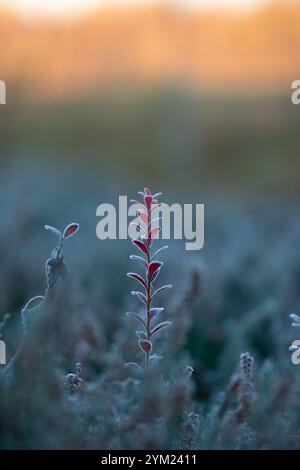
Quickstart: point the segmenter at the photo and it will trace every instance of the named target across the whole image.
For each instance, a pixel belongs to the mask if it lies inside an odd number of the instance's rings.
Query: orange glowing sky
[[[253,7],[263,5],[268,0],[46,0],[0,0],[0,6],[11,8],[27,16],[37,15],[56,16],[60,16],[65,14],[74,15],[83,13],[98,7],[114,5],[136,5],[157,3],[182,7],[201,8],[214,8],[218,7],[243,8]]]

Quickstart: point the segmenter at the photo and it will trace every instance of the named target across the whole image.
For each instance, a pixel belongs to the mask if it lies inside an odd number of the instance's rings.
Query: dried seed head
[[[196,413],[192,412],[190,412],[189,414],[188,412],[187,419],[186,417],[188,423],[196,430],[199,428],[200,420],[200,415]]]
[[[253,365],[254,360],[252,356],[247,352],[240,355],[240,368],[242,381],[245,382],[250,383],[252,379]]]
[[[250,415],[252,407],[253,401],[255,397],[254,391],[252,383],[253,365],[254,360],[252,356],[247,352],[240,355],[240,378],[241,382],[240,384],[238,400],[238,405],[235,414],[237,421],[241,423],[246,421]]]
[[[82,382],[82,379],[75,374],[74,373],[70,373],[66,375],[64,381],[64,385],[67,392],[72,393],[76,392],[79,388]]]
[[[65,376],[64,380],[64,384],[66,392],[71,393],[72,393],[76,392],[79,388],[83,381],[80,377],[81,371],[81,363],[76,363],[75,368],[75,373],[70,373],[66,375]]]
[[[184,375],[189,378],[191,378],[194,371],[193,367],[189,365],[185,365],[187,366],[184,366],[183,371]]]

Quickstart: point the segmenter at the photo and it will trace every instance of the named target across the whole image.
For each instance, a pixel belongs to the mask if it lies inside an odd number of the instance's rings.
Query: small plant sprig
[[[126,273],[128,277],[135,279],[143,288],[143,292],[137,291],[132,291],[131,294],[137,297],[144,307],[144,314],[140,314],[127,311],[127,315],[136,319],[144,330],[136,331],[139,346],[144,354],[144,368],[134,362],[127,363],[126,365],[146,370],[163,357],[152,354],[153,347],[152,338],[173,323],[166,321],[158,323],[156,321],[159,315],[164,311],[164,307],[154,307],[153,304],[154,297],[161,292],[172,287],[171,285],[165,285],[158,288],[153,287],[162,267],[163,263],[157,259],[160,254],[169,247],[165,246],[158,249],[152,254],[153,243],[155,236],[159,233],[160,229],[155,222],[159,222],[159,217],[153,218],[153,214],[160,206],[158,199],[161,193],[152,194],[149,188],[145,187],[143,192],[138,193],[143,199],[143,203],[135,200],[130,201],[139,205],[138,215],[139,219],[137,226],[137,232],[141,233],[138,239],[133,240],[133,243],[141,253],[141,255],[130,255],[131,259],[139,261],[145,269],[145,277],[133,272]]]
[[[59,245],[54,248],[50,256],[45,263],[45,268],[47,284],[44,294],[33,297],[26,303],[21,312],[24,329],[26,332],[28,325],[27,314],[40,308],[45,301],[49,293],[56,283],[59,277],[66,280],[67,274],[67,269],[64,260],[63,248],[65,240],[75,234],[79,228],[79,224],[75,223],[68,224],[63,232],[49,225],[45,225],[45,229],[53,233],[59,239]]]
[[[64,378],[64,383],[65,391],[70,394],[75,392],[79,390],[80,387],[83,382],[82,378],[80,377],[81,373],[81,363],[77,363],[75,366],[75,370],[74,373],[68,373]]]
[[[218,417],[224,420],[232,420],[233,416],[236,422],[242,423],[246,421],[250,415],[253,407],[253,403],[256,395],[253,383],[253,372],[254,358],[247,352],[240,354],[239,370],[232,375],[219,408]],[[232,416],[231,409],[234,408],[234,413]]]
[[[241,354],[240,359],[240,386],[238,392],[238,406],[236,410],[236,418],[238,422],[245,422],[250,415],[253,401],[254,397],[253,380],[253,366],[254,360],[252,356],[247,352]]]
[[[36,314],[45,302],[51,290],[55,285],[59,277],[65,279],[67,275],[67,270],[64,261],[63,248],[65,240],[75,234],[79,228],[79,224],[75,223],[72,223],[67,225],[63,232],[53,227],[46,225],[44,229],[50,231],[58,237],[59,243],[52,252],[50,257],[46,260],[45,267],[47,283],[44,295],[39,295],[32,298],[25,304],[21,311],[23,327],[23,336],[17,350],[5,368],[2,375],[3,379],[8,383],[14,375],[14,370],[17,363],[25,354],[23,354],[28,342],[30,345],[30,338],[28,334],[29,327],[36,318]]]

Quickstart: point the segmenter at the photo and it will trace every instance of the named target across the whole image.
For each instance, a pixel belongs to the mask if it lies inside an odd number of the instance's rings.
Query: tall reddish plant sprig
[[[132,200],[131,202],[138,204],[139,209],[138,212],[139,221],[137,224],[137,230],[140,234],[139,238],[132,241],[141,253],[141,255],[131,255],[130,258],[138,261],[142,264],[145,270],[145,276],[132,272],[127,273],[127,275],[137,281],[143,288],[143,291],[132,291],[131,294],[137,297],[144,307],[144,313],[140,315],[139,313],[128,312],[127,315],[134,317],[142,327],[143,329],[136,332],[139,346],[144,354],[144,369],[147,370],[152,363],[156,362],[162,357],[157,355],[152,354],[153,348],[153,337],[172,324],[170,321],[158,322],[157,319],[164,310],[164,307],[154,307],[153,304],[154,297],[164,290],[173,287],[170,285],[165,285],[158,288],[153,286],[161,270],[163,263],[157,259],[161,252],[168,248],[167,246],[157,249],[153,254],[153,246],[155,237],[160,231],[158,224],[153,224],[159,221],[160,217],[155,217],[155,212],[160,206],[158,199],[161,193],[152,194],[149,188],[145,187],[143,192],[137,193],[143,198],[143,202]],[[142,367],[136,363],[132,362],[126,366],[133,366],[141,369]]]

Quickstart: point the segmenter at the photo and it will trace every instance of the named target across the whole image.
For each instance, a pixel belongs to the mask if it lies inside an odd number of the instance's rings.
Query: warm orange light
[[[300,3],[284,1],[240,15],[225,14],[222,9],[211,11],[194,10],[184,12],[177,9],[158,6],[145,7],[140,5],[133,8],[104,8],[88,16],[68,22],[63,16],[61,21],[24,21],[17,17],[0,11],[0,37],[4,46],[0,60],[2,79],[17,85],[19,93],[32,94],[31,99],[41,97],[61,99],[70,96],[87,96],[109,87],[115,89],[119,87],[130,88],[160,86],[170,83],[181,86],[198,88],[202,90],[264,90],[271,94],[274,90],[289,91],[290,85],[299,76],[300,22]],[[26,6],[33,4],[36,0],[26,0]],[[72,0],[72,4],[79,6],[81,0]],[[62,0],[41,3],[54,5]]]
[[[0,5],[9,8],[13,8],[20,13],[27,16],[43,15],[50,16],[59,16],[67,14],[72,16],[83,13],[95,8],[106,7],[117,5],[132,5],[139,6],[143,4],[163,4],[169,6],[173,6],[197,8],[216,8],[221,7],[240,8],[261,6],[265,0],[53,0],[49,1],[31,0],[0,0]]]

